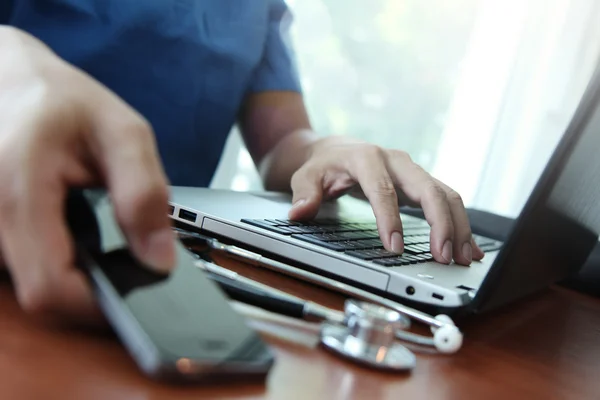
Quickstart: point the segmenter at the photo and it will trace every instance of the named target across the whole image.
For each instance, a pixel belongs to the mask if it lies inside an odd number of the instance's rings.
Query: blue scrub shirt
[[[147,118],[155,132],[163,164],[172,185],[207,186],[215,171],[227,136],[236,121],[236,116],[245,95],[251,92],[282,90],[300,91],[292,55],[286,37],[289,14],[284,0],[2,0],[0,4],[0,24],[12,25],[30,33],[44,42],[62,58],[85,71],[113,91]]]

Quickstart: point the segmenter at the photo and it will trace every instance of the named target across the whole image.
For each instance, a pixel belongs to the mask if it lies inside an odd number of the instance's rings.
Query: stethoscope
[[[343,312],[329,308],[316,303],[302,299],[245,277],[235,272],[222,267],[198,255],[197,266],[206,272],[232,299],[290,317],[320,322],[319,337],[320,344],[331,352],[358,363],[379,369],[398,371],[412,370],[416,364],[416,356],[401,342],[433,347],[440,353],[449,354],[457,352],[462,346],[463,336],[450,317],[443,314],[434,317],[430,315],[360,289],[331,280],[331,285],[336,289],[356,298],[346,300]],[[180,237],[191,237],[208,242],[211,248],[228,251],[243,251],[245,258],[251,253],[200,234],[180,232]],[[411,319],[428,325],[433,336],[426,336],[408,332],[411,325]],[[324,278],[319,276],[321,284]]]
[[[406,370],[414,368],[416,364],[416,357],[412,352],[395,339],[400,339],[417,344],[434,346],[441,353],[454,353],[459,349],[462,342],[462,334],[449,318],[445,316],[437,316],[445,320],[441,328],[432,327],[433,337],[431,338],[404,331],[410,327],[410,320],[404,315],[397,311],[369,303],[352,300],[347,300],[345,304],[345,323],[339,324],[332,321],[328,321],[322,324],[320,335],[321,344],[330,350],[347,358],[375,368],[395,370]]]

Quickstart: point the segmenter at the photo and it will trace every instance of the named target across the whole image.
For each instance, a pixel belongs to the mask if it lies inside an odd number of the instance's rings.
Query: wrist
[[[288,134],[282,139],[277,144],[263,159],[258,168],[266,190],[279,191],[291,191],[290,182],[292,176],[314,153],[323,139],[318,136],[314,131],[307,129],[299,129]]]

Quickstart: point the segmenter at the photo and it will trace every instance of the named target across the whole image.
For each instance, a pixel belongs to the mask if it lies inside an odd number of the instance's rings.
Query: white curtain
[[[432,173],[462,194],[467,205],[510,216],[516,216],[525,202],[575,110],[598,59],[600,47],[600,2],[596,0],[483,0],[462,69],[462,75],[456,89]]]

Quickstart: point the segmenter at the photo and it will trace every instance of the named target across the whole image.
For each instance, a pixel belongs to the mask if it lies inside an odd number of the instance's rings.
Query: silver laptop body
[[[179,222],[261,253],[379,293],[406,300],[413,304],[442,309],[469,309],[474,312],[488,311],[535,292],[578,271],[597,243],[600,228],[600,75],[596,71],[572,120],[518,218],[510,235],[498,251],[492,244],[481,262],[474,261],[471,266],[445,265],[432,261],[421,261],[399,266],[378,265],[377,259],[365,260],[352,256],[346,251],[332,250],[299,238],[298,234],[282,233],[248,222],[286,220],[291,204],[290,195],[275,193],[251,193],[172,186],[170,217]],[[369,203],[345,197],[322,206],[317,220],[335,219],[375,222]],[[418,226],[423,220],[401,214],[404,224]]]
[[[435,262],[425,262],[395,267],[383,267],[371,261],[363,260],[298,239],[298,235],[284,235],[241,221],[246,220],[286,220],[291,204],[291,196],[279,193],[255,193],[199,188],[171,187],[172,218],[180,222],[193,225],[205,232],[225,238],[256,249],[263,254],[267,254],[323,272],[361,286],[419,302],[451,307],[464,306],[470,298],[469,290],[476,290],[485,277],[496,256],[497,251],[487,252],[483,261],[474,263],[469,267],[454,264],[446,265]],[[337,202],[323,205],[316,220],[335,219],[374,222],[373,214],[368,203],[350,198],[341,198]],[[403,223],[412,222],[422,223],[420,219],[402,214]]]

